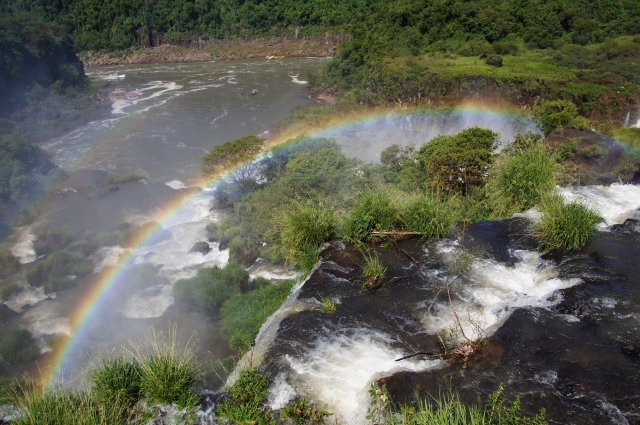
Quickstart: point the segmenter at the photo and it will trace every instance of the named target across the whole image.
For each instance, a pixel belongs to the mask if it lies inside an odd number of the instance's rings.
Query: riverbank
[[[147,48],[141,48],[112,52],[85,52],[79,54],[86,68],[115,65],[136,64],[205,62],[213,60],[228,60],[235,59],[293,57],[328,57],[333,56],[341,44],[350,39],[347,34],[328,34],[298,38],[280,37],[245,40],[236,39],[230,40],[210,40],[188,46],[181,46],[168,44]]]

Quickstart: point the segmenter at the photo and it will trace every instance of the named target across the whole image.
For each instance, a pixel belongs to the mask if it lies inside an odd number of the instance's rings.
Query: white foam
[[[295,280],[300,274],[297,270],[279,266],[273,265],[260,258],[248,269],[251,279],[259,277],[269,280]]]
[[[24,313],[23,318],[29,330],[37,340],[41,353],[51,351],[51,347],[47,345],[48,337],[55,335],[62,335],[71,336],[72,333],[69,318],[59,312],[57,303],[49,302],[42,303]]]
[[[156,318],[162,316],[167,309],[173,304],[174,300],[172,294],[172,287],[168,285],[147,288],[137,293],[130,297],[122,308],[121,312],[125,317],[137,319]]]
[[[560,193],[567,202],[579,202],[595,210],[604,218],[605,222],[601,226],[603,228],[610,225],[624,222],[625,219],[630,217],[640,206],[640,185],[614,183],[609,186],[604,186],[600,185],[560,188]]]
[[[13,256],[17,258],[21,264],[27,264],[36,260],[37,256],[34,248],[34,244],[36,237],[32,230],[32,226],[21,227],[16,228],[16,236],[15,243],[11,246],[10,250]]]
[[[104,247],[100,249],[90,258],[93,263],[96,264],[94,268],[94,273],[98,273],[106,267],[110,267],[116,265],[121,256],[128,250],[117,245],[116,246]]]
[[[552,297],[554,292],[579,284],[581,279],[559,279],[557,270],[550,263],[544,262],[536,252],[520,250],[513,253],[520,260],[513,266],[486,259],[476,260],[466,281],[453,283],[453,290],[459,298],[453,300],[453,306],[445,301],[446,294],[442,296],[441,301],[435,305],[429,316],[424,318],[425,327],[431,333],[452,329],[457,331],[457,324],[453,314],[453,309],[457,314],[466,336],[473,339],[489,335],[499,327],[515,309],[526,307],[548,307],[560,301],[560,296]],[[457,335],[459,341],[463,335]]]
[[[49,298],[45,293],[42,287],[33,288],[25,284],[22,289],[23,290],[5,302],[6,305],[12,310],[19,313],[27,306],[33,306],[44,300]]]
[[[443,363],[439,360],[408,360],[401,362],[394,361],[406,355],[402,351],[392,348],[391,341],[388,336],[380,332],[363,329],[355,329],[348,333],[318,339],[315,343],[316,348],[312,351],[295,357],[286,356],[286,360],[293,371],[288,380],[290,385],[300,394],[325,404],[327,409],[335,414],[338,423],[363,425],[370,400],[368,392],[370,385],[376,378],[403,370],[419,371],[428,369]]]
[[[177,190],[187,188],[187,186],[181,181],[176,179],[165,183],[167,186],[173,189]]]
[[[299,75],[293,75],[291,76],[292,82],[297,84],[304,85],[308,84],[308,81],[298,79]]]

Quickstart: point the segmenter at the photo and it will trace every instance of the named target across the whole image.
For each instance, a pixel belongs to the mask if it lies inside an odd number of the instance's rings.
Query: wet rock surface
[[[486,349],[468,364],[457,363],[446,368],[420,373],[402,372],[381,380],[397,402],[410,403],[419,397],[440,393],[448,388],[458,391],[466,402],[483,400],[501,384],[505,385],[507,397],[522,396],[524,410],[532,414],[540,407],[546,407],[550,423],[567,424],[640,423],[640,375],[636,372],[640,366],[638,323],[640,315],[640,279],[635,265],[640,254],[640,239],[637,234],[599,233],[589,245],[579,253],[560,259],[558,266],[562,277],[580,277],[584,283],[563,291],[563,301],[551,308],[518,309],[489,340]]]

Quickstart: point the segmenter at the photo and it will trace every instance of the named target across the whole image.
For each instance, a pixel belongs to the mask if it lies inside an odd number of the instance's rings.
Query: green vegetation
[[[0,358],[13,365],[28,363],[38,358],[40,354],[36,342],[31,334],[28,330],[21,329],[17,330],[12,330],[5,333],[0,337]]]
[[[285,218],[285,220],[282,231],[282,240],[287,261],[293,265],[308,271],[314,267],[318,259],[318,248],[323,243],[333,239],[337,233],[337,224],[333,212],[320,205],[306,204],[294,208]]]
[[[588,121],[579,115],[577,107],[573,102],[564,100],[544,102],[534,109],[534,118],[542,128],[545,134],[549,134],[554,130],[560,128],[569,128],[584,129],[588,128]]]
[[[199,398],[193,388],[200,376],[199,368],[195,360],[193,347],[191,339],[184,341],[179,340],[175,327],[169,334],[153,332],[152,336],[148,338],[145,345],[136,345],[132,346],[132,352],[140,368],[140,394],[149,404],[164,404],[175,403],[181,408],[194,409],[199,403]],[[128,392],[134,388],[127,388]]]
[[[12,253],[6,248],[0,248],[0,278],[4,278],[9,276],[17,272],[20,266],[18,259],[14,257]],[[5,298],[0,291],[0,299]]]
[[[147,179],[146,175],[139,173],[127,173],[129,174],[124,174],[113,177],[109,179],[109,182],[113,184],[124,184],[139,181],[145,180]]]
[[[268,392],[266,376],[257,369],[253,368],[240,370],[237,380],[227,389],[229,393],[229,398],[216,408],[216,415],[233,423],[266,423],[270,422],[270,412],[266,411],[264,406],[267,400]]]
[[[294,424],[306,425],[309,424],[317,424],[324,423],[324,418],[330,416],[331,414],[325,410],[319,408],[315,406],[306,399],[298,399],[291,402],[286,406],[282,408],[280,412],[283,419],[289,420]]]
[[[29,390],[18,399],[19,404],[25,408],[24,415],[11,421],[12,424],[21,425],[66,425],[70,424],[85,425],[104,425],[108,424],[119,425],[126,425],[127,411],[126,407],[118,403],[106,403],[101,400],[93,393],[76,391],[68,392],[57,390],[48,391],[43,394],[35,390]]]
[[[611,135],[615,138],[625,142],[635,147],[640,148],[640,128],[618,128],[611,131]]]
[[[27,281],[34,286],[43,286],[46,293],[67,289],[73,286],[77,283],[78,278],[88,274],[93,270],[93,265],[89,259],[83,254],[72,249],[65,249],[56,251],[49,255],[32,269],[27,274]]]
[[[11,284],[5,284],[0,287],[0,301],[5,301],[20,292],[20,288],[17,284],[13,283],[9,283]]]
[[[294,282],[272,283],[259,278],[253,282],[257,289],[244,293],[237,293],[225,302],[220,311],[221,318],[220,327],[223,334],[228,341],[231,348],[240,353],[248,351],[253,343],[262,325],[282,304],[290,294]]]
[[[202,159],[204,173],[214,175],[228,171],[231,168],[251,160],[262,150],[264,143],[263,139],[255,136],[247,136],[224,143],[215,147],[206,155]]]
[[[142,369],[137,361],[127,360],[121,357],[112,359],[102,360],[98,367],[91,371],[90,376],[93,387],[93,392],[98,399],[103,403],[108,404],[119,404],[125,407],[130,408],[134,406],[141,397],[141,381]]]
[[[416,232],[420,233],[422,237],[439,239],[450,235],[454,231],[455,225],[461,218],[461,211],[462,207],[459,198],[454,196],[443,201],[432,195],[421,194],[413,197],[403,207],[401,213],[402,226],[404,230],[411,232]]]
[[[386,191],[378,190],[374,190],[364,194],[359,200],[346,218],[343,227],[343,234],[348,240],[355,241],[369,241],[373,236],[371,232],[376,231],[390,231],[397,227],[399,223],[399,212],[397,204]]]
[[[417,156],[426,176],[428,186],[441,191],[467,194],[474,187],[481,186],[485,183],[489,168],[493,161],[493,152],[499,143],[499,136],[494,131],[477,128],[469,128],[456,135],[450,136],[438,136],[420,148]]]
[[[577,203],[571,203],[565,204],[561,198],[557,195],[545,200],[542,205],[543,216],[541,220],[537,225],[536,234],[542,249],[559,249],[563,251],[574,251],[579,249],[585,245],[596,230],[596,225],[604,221],[596,212],[581,204]]]
[[[538,204],[555,190],[558,167],[555,158],[540,144],[540,139],[532,135],[520,135],[515,141],[510,150],[497,161],[489,178],[487,186],[487,193],[488,201],[495,217],[510,217],[513,213],[527,210]]]
[[[335,313],[337,308],[336,306],[336,302],[331,298],[327,297],[321,299],[321,308],[320,306],[321,311],[325,312],[326,313]]]
[[[248,274],[244,268],[236,263],[231,263],[223,269],[217,267],[200,269],[195,277],[178,281],[173,288],[174,294],[178,300],[192,304],[203,310],[216,315],[225,301],[235,294],[248,291],[252,288]]]
[[[501,386],[497,391],[490,395],[489,399],[484,407],[464,404],[455,393],[446,394],[432,399],[419,402],[416,407],[403,407],[397,412],[389,405],[385,406],[383,413],[390,416],[386,423],[392,424],[425,425],[449,425],[453,424],[464,425],[547,425],[545,410],[541,409],[533,418],[522,413],[520,398],[516,398],[512,403],[506,402],[502,394],[503,390]],[[385,397],[386,392],[382,391],[377,398]]]
[[[365,282],[364,286],[368,288],[373,286],[379,282],[383,279],[386,272],[386,269],[380,260],[379,256],[374,252],[366,253],[368,252],[363,252],[364,262],[362,269],[363,277],[365,278]]]

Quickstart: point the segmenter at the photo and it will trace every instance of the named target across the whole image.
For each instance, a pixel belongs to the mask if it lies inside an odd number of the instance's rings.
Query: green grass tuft
[[[571,203],[565,204],[559,196],[555,196],[543,203],[543,217],[536,227],[536,235],[539,241],[539,245],[541,249],[559,249],[566,252],[578,250],[584,246],[595,232],[597,224],[603,222],[603,218],[599,216],[596,212],[581,204],[577,203]]]
[[[140,366],[140,391],[143,398],[150,404],[165,404],[176,403],[178,407],[191,409],[196,407],[199,403],[199,398],[193,389],[200,376],[194,355],[192,338],[184,342],[179,340],[177,330],[174,326],[168,334],[161,332],[152,331],[151,336],[147,338],[144,345],[132,344],[131,353]]]
[[[343,232],[345,237],[352,241],[369,241],[372,237],[371,231],[388,231],[396,227],[399,221],[399,212],[395,202],[387,193],[373,190],[362,196],[354,208],[347,217],[343,225]]]
[[[363,270],[363,275],[365,278],[365,287],[370,287],[378,282],[383,279],[386,272],[386,269],[380,260],[377,254],[373,252],[371,253],[363,252],[364,259]]]
[[[133,360],[127,360],[121,357],[113,359],[103,360],[99,366],[90,373],[94,393],[98,399],[105,403],[120,403],[127,407],[131,407],[136,404],[141,397],[141,379],[142,369],[139,363]]]
[[[253,368],[241,370],[235,383],[228,388],[229,396],[222,404],[217,407],[216,411],[216,415],[233,423],[269,423],[269,415],[265,412],[264,405],[267,400],[268,392],[266,376],[257,369]]]
[[[422,233],[424,238],[441,238],[449,235],[453,232],[455,224],[459,220],[461,205],[457,197],[453,196],[445,201],[441,201],[435,197],[428,195],[418,195],[408,201],[401,211],[402,226],[403,230]]]

